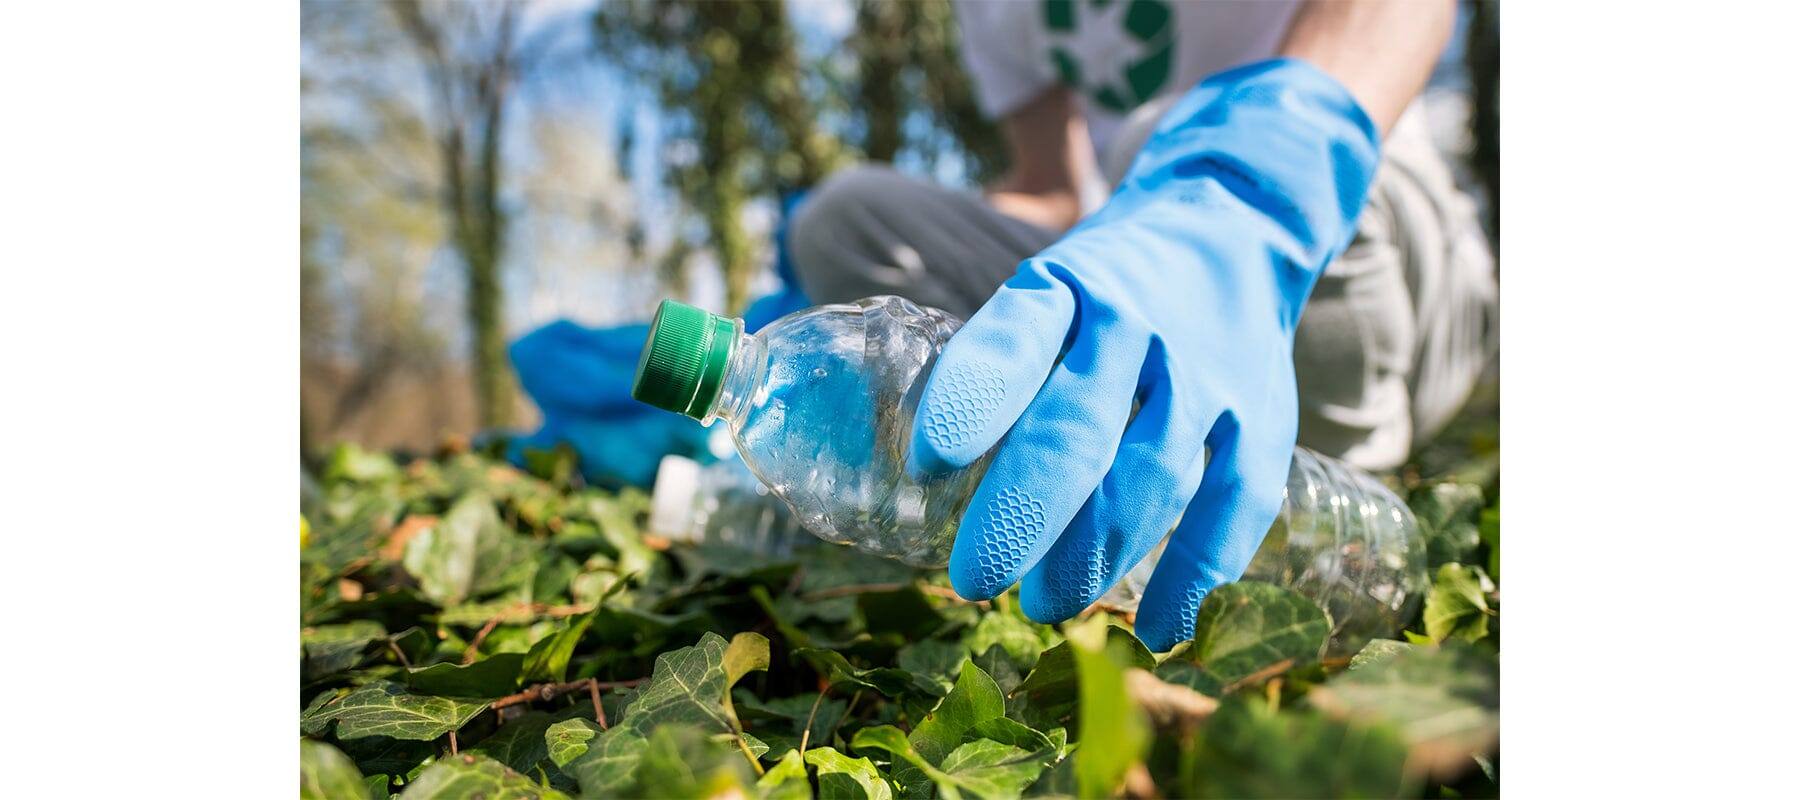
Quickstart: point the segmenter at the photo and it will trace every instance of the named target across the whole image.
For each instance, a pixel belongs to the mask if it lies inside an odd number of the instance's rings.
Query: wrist
[[[1349,90],[1333,77],[1300,59],[1281,57],[1220,72],[1197,85],[1171,107],[1143,147],[1105,213],[1130,209],[1138,196],[1161,195],[1190,196],[1199,182],[1215,184],[1275,223],[1308,270],[1319,270],[1349,242],[1379,159],[1379,139],[1375,125]]]

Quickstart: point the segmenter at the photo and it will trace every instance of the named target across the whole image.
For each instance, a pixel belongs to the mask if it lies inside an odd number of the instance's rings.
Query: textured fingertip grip
[[[1044,505],[1021,489],[1009,487],[995,494],[976,518],[981,529],[959,534],[959,547],[954,553],[951,572],[952,582],[959,595],[971,599],[987,599],[1002,593],[1015,582],[1025,567],[1024,560],[1044,530],[1046,517]]]
[[[1168,598],[1162,602],[1153,604],[1146,602],[1138,614],[1136,625],[1138,636],[1152,652],[1164,652],[1187,640],[1192,639],[1199,609],[1209,591],[1198,583],[1189,583],[1178,597]]]
[[[1021,608],[1031,620],[1045,624],[1053,624],[1071,618],[1089,606],[1107,590],[1106,554],[1100,546],[1081,549],[1082,558],[1058,558],[1052,566],[1041,563],[1037,569],[1045,572],[1041,577],[1027,580],[1027,587],[1022,596]],[[1054,551],[1046,560],[1057,558]]]
[[[981,431],[1005,399],[1005,382],[1000,370],[986,362],[962,362],[953,365],[931,385],[919,416],[922,438],[939,457],[955,462],[976,434]]]

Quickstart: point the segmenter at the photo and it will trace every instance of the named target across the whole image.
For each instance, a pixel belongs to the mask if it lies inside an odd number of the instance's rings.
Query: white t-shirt
[[[1097,153],[1103,153],[1129,111],[1157,97],[1185,92],[1203,78],[1228,68],[1274,56],[1299,0],[1196,2],[1192,0],[958,0],[955,7],[962,33],[962,51],[981,109],[992,118],[1003,117],[1057,82],[1071,86],[1079,96]]]

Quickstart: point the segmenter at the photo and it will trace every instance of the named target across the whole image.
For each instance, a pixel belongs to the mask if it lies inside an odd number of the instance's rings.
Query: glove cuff
[[[1342,83],[1300,59],[1282,58],[1248,64],[1214,75],[1190,90],[1164,116],[1133,162],[1112,203],[1130,207],[1130,194],[1183,195],[1200,182],[1212,181],[1278,225],[1290,241],[1283,243],[1292,263],[1310,274],[1304,292],[1335,254],[1348,245],[1379,161],[1379,135],[1371,119]]]

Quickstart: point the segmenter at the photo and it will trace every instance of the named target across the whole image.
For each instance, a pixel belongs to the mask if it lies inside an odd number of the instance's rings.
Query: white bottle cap
[[[651,532],[673,540],[692,541],[696,534],[690,523],[694,499],[699,487],[701,464],[691,459],[676,455],[666,455],[660,460],[653,488],[648,526]]]

